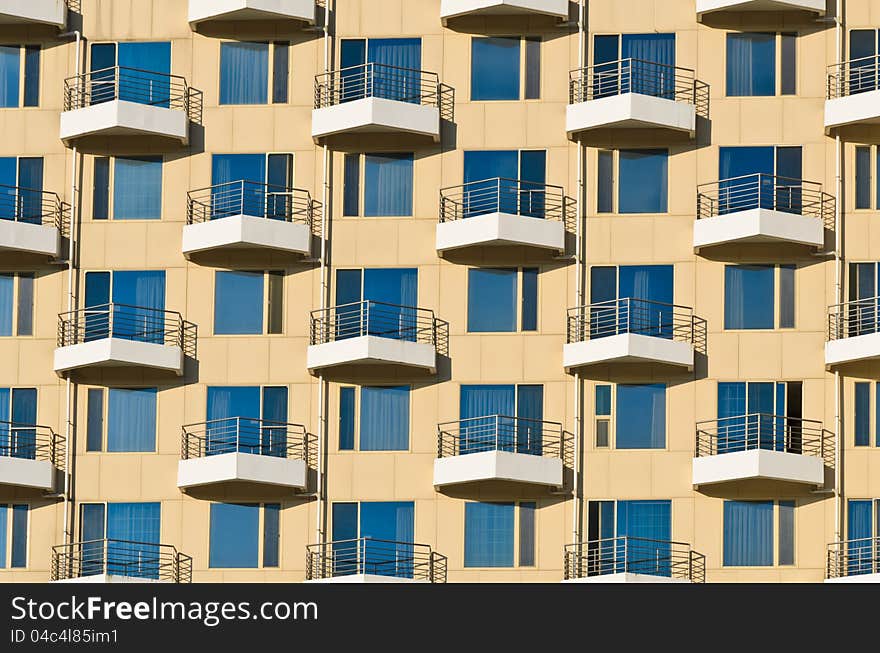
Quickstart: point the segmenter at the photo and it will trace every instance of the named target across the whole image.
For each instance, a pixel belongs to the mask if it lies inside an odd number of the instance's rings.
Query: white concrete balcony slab
[[[67,2],[63,0],[4,0],[0,5],[0,25],[46,25],[58,28],[60,30],[65,27],[67,20]]]
[[[612,573],[603,575],[564,580],[563,583],[588,584],[610,584],[633,583],[689,583],[693,581],[682,578],[675,578],[645,574],[621,572],[622,573]]]
[[[0,485],[23,490],[35,490],[45,492],[55,491],[57,471],[63,467],[64,453],[64,438],[54,433],[51,428],[45,426],[16,424],[0,421]]]
[[[459,18],[471,16],[514,16],[519,15],[526,16],[530,15],[547,16],[566,21],[569,17],[569,0],[441,0],[441,19],[445,27],[449,21]]]
[[[134,583],[190,583],[192,578],[192,557],[178,552],[173,546],[154,543],[133,542],[114,539],[98,539],[53,546],[50,582],[57,583],[112,584]]]
[[[194,356],[196,343],[196,326],[182,319],[180,313],[114,304],[82,309],[61,315],[60,320],[58,345],[54,354],[54,370],[60,375],[86,368],[116,368],[149,369],[167,372],[182,377],[186,356]]]
[[[0,252],[8,252],[52,259],[58,259],[61,254],[61,239],[66,229],[69,208],[57,194],[38,190],[0,185]]]
[[[685,543],[621,536],[567,545],[564,552],[565,572],[563,583],[705,583],[705,556],[692,550],[690,545]]]
[[[563,349],[563,366],[567,372],[596,365],[639,364],[651,364],[693,370],[696,351],[705,352],[706,336],[706,321],[694,315],[692,308],[629,298],[621,299],[570,309],[568,314],[567,341]]]
[[[827,551],[826,583],[852,583],[856,584],[873,583],[880,583],[880,537],[866,537],[828,544]]]
[[[424,579],[420,579],[390,576],[378,574],[350,574],[332,577],[306,580],[305,583],[326,584],[367,584],[430,583],[431,581]]]
[[[872,56],[844,62],[830,66],[828,70],[828,80],[824,122],[827,134],[838,128],[851,126],[880,124],[880,56]]]
[[[312,229],[315,204],[306,190],[278,187],[256,182],[238,181],[188,193],[187,224],[183,230],[182,252],[188,258],[200,253],[242,249],[271,251],[302,256],[310,255],[312,247]]]
[[[208,22],[226,22],[262,20],[267,21],[294,21],[313,26],[316,20],[316,0],[189,0],[189,9],[188,18],[191,28],[195,30],[202,24]]]
[[[833,436],[824,429],[821,422],[758,413],[706,421],[697,424],[696,454],[692,467],[692,484],[696,487],[753,480],[778,481],[820,487],[825,484],[825,462],[833,458]]]
[[[306,582],[340,584],[403,583],[446,583],[447,561],[446,557],[435,552],[427,545],[362,537],[356,539],[309,545],[307,551]]]
[[[826,0],[696,0],[696,9],[698,20],[702,20],[705,15],[717,12],[727,11],[744,12],[761,12],[772,11],[776,12],[793,11],[805,11],[824,16],[826,11]]]
[[[828,369],[845,364],[880,359],[880,298],[876,297],[850,301],[829,307],[828,316],[828,339],[825,345],[825,362]]]

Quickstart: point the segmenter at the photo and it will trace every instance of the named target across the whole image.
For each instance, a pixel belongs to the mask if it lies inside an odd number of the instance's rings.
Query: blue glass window
[[[668,173],[668,150],[619,150],[619,171],[618,212],[622,214],[649,213],[667,213]]]
[[[280,517],[281,509],[280,504],[265,504],[264,509],[263,550],[263,567],[279,567],[280,542]]]
[[[353,387],[341,387],[340,392],[339,437],[339,450],[355,450],[355,415],[356,389]]]
[[[728,265],[725,269],[725,329],[773,329],[775,325],[775,267],[771,265]]]
[[[468,332],[515,332],[517,328],[517,269],[469,269],[468,274]]]
[[[855,443],[856,446],[869,446],[870,442],[871,422],[871,383],[865,382],[856,382],[854,385],[854,403],[855,417],[854,421]]]
[[[20,64],[21,50],[20,46],[15,45],[13,46],[0,46],[0,107],[8,108],[19,107],[20,103]]]
[[[362,502],[358,503],[334,503],[332,510],[332,537],[334,544],[335,565],[334,575],[344,575],[359,573],[405,577],[413,575],[414,502]],[[370,538],[374,542],[365,542],[359,552],[356,543],[350,541],[360,538]]]
[[[267,104],[268,98],[269,44],[252,42],[223,42],[221,46],[220,69],[220,105],[235,104]]]
[[[44,165],[43,157],[0,157],[0,219],[15,220],[35,224],[41,224],[43,213],[43,198],[42,194]]]
[[[870,209],[872,200],[872,165],[871,148],[867,146],[855,147],[855,209]]]
[[[13,333],[13,315],[14,299],[15,275],[10,273],[0,274],[0,336],[11,336]]]
[[[413,212],[413,156],[410,152],[403,154],[367,154],[364,158],[364,215],[368,217],[388,217],[411,216]]]
[[[471,66],[471,101],[493,100],[520,100],[520,58],[521,42],[519,37],[480,37],[472,39]]]
[[[460,423],[458,448],[460,456],[492,450],[500,450],[535,455],[543,455],[543,430],[540,423],[543,419],[544,390],[542,385],[461,385],[460,390]],[[517,422],[513,423],[513,418],[518,418]]]
[[[360,449],[364,451],[403,451],[409,448],[410,389],[407,385],[397,387],[365,387],[361,388],[360,423]]]
[[[209,568],[257,568],[259,564],[259,512],[261,507],[257,504],[241,504],[213,503],[210,509],[210,525]]]
[[[41,50],[39,45],[32,45],[30,46],[25,46],[25,73],[23,106],[30,107],[34,107],[39,105],[40,70],[40,52]]]
[[[156,416],[157,388],[127,389],[110,388],[108,392],[107,427],[107,452],[151,452],[156,450]]]
[[[214,333],[219,335],[242,334],[263,334],[264,300],[264,276],[263,272],[217,271],[215,279],[214,317]]]
[[[27,540],[29,509],[28,505],[22,504],[12,506],[12,542],[10,560],[10,568],[23,568],[27,566]]]
[[[514,567],[514,503],[486,503],[470,502],[465,504],[465,544],[464,567]]]
[[[651,384],[649,385],[618,385],[616,405],[616,449],[663,449],[666,445],[666,386],[662,384]]]
[[[727,38],[727,96],[771,96],[776,94],[776,35],[765,33],[728,33]]]
[[[774,562],[773,544],[774,540],[774,505],[772,501],[724,501],[723,566],[772,566]]]
[[[464,152],[464,182],[467,186],[463,200],[465,207],[465,218],[497,212],[523,215],[542,219],[545,215],[546,150],[476,150]]]
[[[162,157],[151,157],[125,158],[117,157],[114,161],[114,190],[113,194],[114,210],[113,217],[118,220],[137,219],[160,219],[162,212]]]

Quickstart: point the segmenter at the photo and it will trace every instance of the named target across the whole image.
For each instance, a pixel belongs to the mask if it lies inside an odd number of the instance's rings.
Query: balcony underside
[[[820,219],[771,209],[755,208],[719,216],[699,219],[695,221],[693,231],[694,249],[697,253],[704,248],[721,245],[755,243],[786,243],[821,248],[824,244],[824,227]]]
[[[161,579],[153,579],[113,574],[98,574],[88,576],[52,581],[54,583],[77,584],[143,584],[170,583],[173,581]]]
[[[318,579],[305,581],[307,583],[336,584],[365,584],[388,583],[428,583],[429,581],[421,579],[403,578],[373,574],[353,574],[349,575],[344,575],[331,578]]]
[[[306,256],[310,255],[312,235],[309,226],[305,224],[245,215],[237,215],[194,224],[186,225],[183,232],[182,249],[184,256],[189,259],[198,254],[236,250],[267,250],[287,254]]]
[[[454,250],[462,250],[474,247],[508,247],[521,246],[559,253],[565,251],[565,232],[563,222],[500,212],[496,212],[437,224],[436,232],[436,249],[441,253]]]
[[[59,230],[53,226],[38,224],[32,224],[4,219],[0,219],[0,252],[12,252],[56,259],[60,256],[61,247]]]
[[[824,583],[840,583],[844,584],[848,583],[853,584],[880,583],[880,572],[876,573],[858,574],[829,579],[825,579]]]
[[[185,146],[189,144],[189,120],[185,110],[160,107],[122,100],[114,100],[61,113],[61,138],[66,146],[71,147],[75,145],[91,149],[94,143],[107,137],[124,138],[148,137],[174,147]]]
[[[87,368],[142,368],[172,373],[182,377],[184,370],[184,355],[182,350],[176,346],[143,342],[111,337],[63,347],[56,348],[54,355],[54,371],[60,375],[64,373]]]
[[[449,20],[470,16],[527,15],[543,15],[565,20],[569,18],[569,0],[442,0],[440,9],[442,22],[445,26]]]
[[[689,343],[663,338],[638,334],[625,333],[617,335],[593,339],[564,345],[563,354],[563,366],[568,373],[574,369],[606,364],[655,364],[666,365],[691,371],[694,365],[694,347]]]
[[[350,366],[365,366],[369,365],[399,367],[423,371],[433,374],[436,372],[436,348],[431,344],[367,335],[310,346],[307,351],[307,368],[313,372],[330,368],[340,368]]]
[[[189,22],[192,29],[196,29],[202,23],[264,20],[271,21],[282,21],[289,20],[314,25],[316,18],[316,0],[189,0]]]
[[[4,0],[0,6],[0,24],[17,25],[29,24],[46,25],[63,29],[66,23],[67,8],[64,0]]]
[[[307,486],[307,470],[306,461],[253,454],[232,452],[197,459],[181,460],[178,465],[178,477],[177,484],[180,489],[186,489],[231,483],[238,484],[249,484],[296,490],[304,490]]]
[[[777,481],[814,486],[822,486],[825,481],[823,460],[819,457],[771,450],[748,450],[694,458],[692,469],[692,484],[697,487],[732,482],[757,480]]]
[[[4,456],[0,458],[0,485],[9,486],[16,488],[49,492],[55,489],[56,470],[52,463],[46,460],[35,460]]]
[[[825,347],[825,362],[827,368],[843,364],[876,359],[880,358],[880,332],[838,339],[826,342]]]
[[[880,90],[873,90],[867,92],[854,94],[844,97],[826,100],[824,123],[827,132],[835,128],[858,125],[875,125],[880,124]]]
[[[563,484],[563,465],[560,459],[527,454],[501,451],[482,452],[436,459],[434,463],[434,487],[442,487],[478,482],[501,481],[560,488]]]
[[[688,579],[626,572],[622,572],[572,579],[562,581],[565,583],[578,583],[601,584],[611,583],[615,584],[624,583],[690,583]]]
[[[569,138],[582,138],[586,132],[603,129],[656,129],[688,134],[692,138],[696,131],[696,110],[693,104],[636,93],[624,93],[622,94],[568,105],[566,112],[566,127]]]
[[[440,143],[440,112],[436,107],[379,98],[363,98],[312,111],[312,136],[316,143],[321,144],[336,145],[344,142],[346,137],[364,135],[392,135],[405,138],[400,140]]]
[[[824,17],[826,10],[826,0],[697,0],[696,7],[698,20],[702,19],[704,15],[722,11],[742,11],[746,12],[753,11],[809,11]]]

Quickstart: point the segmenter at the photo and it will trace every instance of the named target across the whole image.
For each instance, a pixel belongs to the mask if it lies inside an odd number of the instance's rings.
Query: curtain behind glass
[[[220,104],[266,104],[268,100],[268,73],[269,43],[225,42],[221,44],[220,79]]]
[[[364,189],[364,216],[369,217],[392,217],[411,216],[413,212],[413,157],[412,153],[392,154],[365,154]]]
[[[486,503],[470,502],[465,504],[465,542],[464,567],[514,567],[514,503]]]
[[[371,335],[401,340],[416,341],[418,334],[416,320],[417,293],[418,271],[414,268],[371,268],[363,271],[363,300],[370,302],[381,302],[369,306],[370,313],[366,332]]]
[[[518,417],[516,439],[516,452],[539,456],[543,454],[543,385],[520,385],[517,389],[517,408],[516,417]]]
[[[13,451],[12,447],[10,427],[7,423],[12,421],[10,412],[11,404],[10,405],[11,391],[9,388],[0,388],[0,456],[11,456]],[[5,557],[0,556],[0,567],[5,561]],[[5,536],[5,531],[0,531],[0,535]]]
[[[259,453],[260,437],[257,431],[257,420],[261,414],[261,389],[256,386],[222,386],[207,388],[207,419],[210,423],[206,433],[205,453],[210,456],[239,451],[243,453]]]
[[[716,454],[721,454],[745,450],[746,426],[745,420],[746,410],[746,382],[719,382],[717,389],[717,414],[718,420],[717,447]]]
[[[724,508],[723,566],[772,566],[774,561],[773,543],[774,539],[773,519],[774,505],[772,501],[725,501]]]
[[[515,186],[499,182],[498,178],[512,180],[519,179],[519,152],[515,150],[481,150],[464,152],[464,181],[466,185],[462,199],[465,218],[497,212],[517,214],[517,198],[514,192]]]
[[[847,505],[847,575],[854,575],[872,572],[873,522],[872,516],[873,500],[848,500]]]
[[[266,156],[262,154],[213,154],[212,159],[212,206],[211,219],[215,219],[239,215],[248,215],[260,217],[265,216],[265,190],[263,186],[266,180]]]
[[[135,70],[119,70],[120,82],[117,99],[166,108],[170,107],[171,86],[169,77],[171,65],[171,42],[124,42],[118,44],[118,66]]]
[[[515,332],[517,328],[518,269],[513,269],[473,268],[468,271],[468,332]]]
[[[622,214],[647,213],[666,213],[668,205],[668,150],[620,150],[618,164],[620,181],[618,187],[618,212]]]
[[[113,331],[113,336],[132,340],[156,344],[163,344],[165,340],[165,271],[114,271],[112,283],[112,303],[123,305],[115,308]]]
[[[153,156],[133,158],[119,157],[114,158],[114,188],[113,199],[114,203],[113,216],[115,220],[142,219],[160,219],[162,212],[162,157]]]
[[[481,37],[471,39],[471,100],[477,101],[496,100],[520,100],[520,61],[521,39],[517,37]]]
[[[672,562],[670,558],[671,522],[671,501],[665,500],[655,501],[617,501],[617,537],[639,538],[651,541],[629,541],[626,546],[626,565],[624,569],[619,568],[618,572],[625,571],[663,576],[672,576]],[[623,551],[619,550],[616,557],[618,564],[624,560]]]
[[[259,504],[213,503],[210,508],[209,559],[209,568],[257,568],[259,564],[259,532],[260,510]]]
[[[516,385],[461,385],[460,390],[460,412],[459,455],[489,451],[515,451],[516,439],[512,421],[505,418],[515,417],[516,399]]]
[[[37,390],[33,388],[13,388],[12,393],[12,421],[14,425],[10,434],[11,453],[12,457],[27,459],[36,459],[36,429],[30,428],[37,423]],[[0,448],[0,456],[5,452]],[[0,396],[0,402],[4,401]]]
[[[35,224],[42,223],[43,207],[43,179],[44,165],[42,157],[20,157],[18,163],[19,167],[18,176],[19,197],[18,216],[20,221]]]
[[[630,332],[657,337],[672,339],[674,323],[673,307],[674,267],[670,265],[657,265],[653,266],[619,266],[618,296],[622,299],[629,298],[651,303],[631,302],[627,313],[625,305],[621,307],[622,313],[619,318],[619,328]]]
[[[397,387],[362,387],[361,392],[360,437],[360,449],[364,451],[403,451],[409,449],[409,427],[410,389],[407,385]]]
[[[414,502],[361,502],[360,507],[360,538],[370,538],[364,542],[363,557],[363,573],[400,577],[412,577],[413,573]]]
[[[132,389],[110,388],[108,394],[107,450],[111,452],[153,452],[156,448],[156,408],[157,392],[156,388]]]
[[[727,37],[727,96],[771,96],[776,94],[776,81],[775,77],[776,63],[776,35],[760,33],[729,33]]]
[[[675,34],[624,34],[621,38],[621,60],[632,59],[630,72],[631,80],[624,76],[622,92],[639,93],[674,100],[675,96]]]
[[[107,549],[108,562],[107,574],[154,579],[159,577],[160,568],[159,551],[160,525],[160,503],[108,503],[107,508],[107,539],[112,540],[120,540],[125,543],[109,541]]]
[[[775,266],[757,265],[728,265],[725,269],[725,329],[773,329],[775,325]]]
[[[616,449],[661,449],[665,447],[666,411],[666,384],[627,385],[621,383],[617,388],[616,419]]]
[[[15,108],[19,106],[20,75],[20,64],[21,48],[18,46],[0,46],[0,107],[9,108]]]
[[[372,96],[387,99],[418,104],[421,102],[420,72],[421,68],[421,38],[388,38],[386,39],[369,39],[367,46],[367,62],[376,64],[372,81]]]
[[[0,336],[12,336],[15,275],[11,273],[0,274]]]
[[[215,277],[214,318],[214,334],[259,335],[263,333],[265,275],[261,272],[229,271],[217,271]]]

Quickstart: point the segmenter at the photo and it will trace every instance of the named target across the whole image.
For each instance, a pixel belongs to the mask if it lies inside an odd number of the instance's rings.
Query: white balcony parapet
[[[131,367],[171,372],[179,376],[183,375],[185,358],[195,356],[197,330],[195,325],[184,320],[179,313],[113,303],[61,314],[57,347],[54,354],[54,369],[59,375],[83,368]]]
[[[880,583],[880,537],[867,537],[828,544],[827,548],[826,583]]]
[[[100,539],[53,546],[50,582],[73,583],[190,583],[192,579],[192,558],[177,551],[173,546],[155,543],[134,542],[116,539]]]
[[[496,415],[438,424],[438,457],[434,463],[434,485],[439,488],[477,482],[501,481],[557,488],[563,486],[563,461],[565,450],[565,435],[560,423]]]
[[[454,90],[439,82],[438,74],[373,63],[369,63],[315,76],[315,103],[312,115],[312,136],[317,143],[333,143],[334,137],[354,134],[407,135],[417,139],[439,144],[441,136],[441,120],[452,121],[454,113]]]
[[[854,300],[831,306],[828,311],[828,339],[825,345],[825,362],[827,368],[853,362],[872,360],[880,358],[880,296]]]
[[[183,427],[182,458],[178,466],[178,487],[184,489],[229,483],[247,483],[293,490],[305,490],[308,485],[309,458],[314,440],[303,426],[262,419],[242,417],[231,417]]]
[[[824,16],[826,11],[826,0],[696,0],[696,9],[698,20],[702,20],[703,16],[716,12],[725,11],[759,12],[764,11],[805,11]]]
[[[659,364],[693,370],[696,351],[706,353],[706,321],[694,315],[692,308],[631,298],[622,298],[569,309],[567,325],[567,342],[563,349],[563,366],[566,371],[598,365],[638,363]]]
[[[569,0],[441,0],[440,14],[444,27],[450,20],[470,16],[485,16],[540,15],[553,17],[562,20],[567,20],[569,16]]]
[[[692,550],[690,545],[685,543],[622,536],[566,545],[564,554],[565,572],[563,582],[570,583],[705,583],[705,556]]]
[[[79,0],[5,0],[0,5],[0,25],[6,25],[10,24],[21,25],[31,24],[52,26],[60,30],[64,28],[67,22],[67,13],[68,5],[74,10],[79,10]]]
[[[0,252],[11,252],[57,259],[61,256],[61,238],[65,233],[69,208],[57,194],[38,190],[0,185]]]
[[[38,490],[51,493],[55,489],[57,472],[64,467],[64,438],[54,433],[50,427],[22,424],[0,421],[0,486],[4,486],[26,490]]]
[[[325,583],[446,583],[447,561],[445,556],[433,551],[430,546],[408,542],[401,542],[364,537],[357,539],[338,541],[307,546],[306,582]]]
[[[702,185],[698,187],[697,204],[697,217],[693,229],[694,250],[698,252],[703,249],[720,245],[750,243],[784,243],[819,248],[824,246],[826,229],[832,229],[834,224],[835,197],[823,191],[819,183],[764,174],[753,174]]]
[[[187,223],[183,230],[182,252],[187,257],[203,252],[239,249],[262,249],[308,257],[312,248],[312,231],[315,205],[308,191],[241,180],[194,191],[188,194]]]
[[[695,78],[693,70],[631,58],[591,66],[570,72],[570,95],[565,127],[570,138],[582,138],[595,129],[658,129],[684,133],[693,138],[697,128],[697,117],[709,118],[709,86]]]
[[[825,464],[833,459],[833,436],[824,429],[821,422],[775,415],[757,413],[700,422],[696,426],[696,456],[693,460],[692,484],[697,487],[725,483],[754,480],[775,481],[817,486],[823,486],[825,482]]]
[[[179,76],[116,66],[65,79],[64,110],[61,114],[61,140],[68,146],[78,145],[87,137],[155,137],[165,142],[179,146],[189,144],[190,123],[201,123],[202,105],[202,93],[188,86],[185,79]]]
[[[827,134],[837,128],[859,125],[876,125],[880,123],[880,54],[843,62],[829,67],[824,122]]]
[[[217,21],[246,21],[261,20],[280,21],[291,20],[314,26],[316,19],[316,0],[189,0],[188,20],[193,30],[203,23]]]
[[[436,249],[440,252],[487,246],[522,246],[559,253],[565,250],[566,224],[576,219],[572,212],[575,202],[567,197],[561,187],[521,180],[493,178],[440,190],[440,220],[436,230]]]

